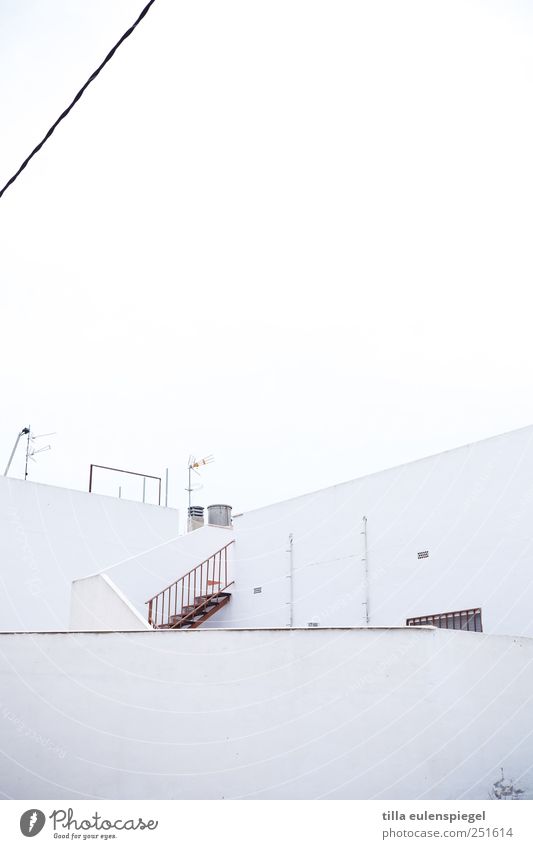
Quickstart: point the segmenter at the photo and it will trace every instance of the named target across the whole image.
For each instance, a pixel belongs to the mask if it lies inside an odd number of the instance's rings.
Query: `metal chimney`
[[[208,506],[208,524],[223,527],[232,527],[232,507],[228,505],[220,504]]]

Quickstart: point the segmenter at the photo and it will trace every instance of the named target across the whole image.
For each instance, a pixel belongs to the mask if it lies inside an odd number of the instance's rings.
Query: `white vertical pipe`
[[[146,487],[146,479],[147,478],[143,477],[143,494],[142,499],[143,503],[145,503]]]
[[[167,467],[165,470],[165,507],[168,507],[168,488],[169,474],[169,470]]]
[[[293,547],[294,549],[293,540],[293,536],[292,532],[289,536],[289,547],[288,551],[289,555],[289,573],[288,577],[289,581],[289,627],[292,628],[294,621],[294,568]]]
[[[364,515],[362,519],[363,523],[363,530],[360,532],[364,535],[363,548],[363,554],[362,559],[364,566],[364,600],[363,604],[365,607],[365,622],[368,626],[370,622],[369,595],[369,580],[368,557],[368,548],[367,525],[367,517]]]

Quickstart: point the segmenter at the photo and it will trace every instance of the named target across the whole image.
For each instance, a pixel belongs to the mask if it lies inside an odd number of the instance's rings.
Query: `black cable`
[[[78,92],[70,104],[63,112],[50,128],[44,137],[24,161],[16,172],[8,181],[0,191],[0,199],[10,185],[12,185],[31,160],[40,150],[53,133],[56,128],[60,123],[69,113],[82,96],[87,88],[99,74],[125,40],[130,36],[141,21],[145,17],[155,0],[150,0],[141,12],[134,24],[126,31],[114,46],[97,69],[91,75],[84,85]]]

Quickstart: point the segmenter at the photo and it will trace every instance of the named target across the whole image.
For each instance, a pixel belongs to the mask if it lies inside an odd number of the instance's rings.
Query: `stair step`
[[[211,609],[218,606],[218,602],[213,604],[201,607],[202,608],[184,608],[182,612],[174,615],[170,615],[169,621],[171,625],[182,620],[192,620],[205,615],[205,613],[211,611]]]
[[[185,606],[182,610],[181,615],[187,615],[196,610],[200,610],[203,611],[208,607],[218,604],[214,601],[203,604]],[[177,614],[178,616],[181,614]]]

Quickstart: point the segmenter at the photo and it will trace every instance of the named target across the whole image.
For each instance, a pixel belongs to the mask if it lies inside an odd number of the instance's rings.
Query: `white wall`
[[[176,510],[8,478],[0,477],[0,630],[43,630],[66,629],[69,621],[71,583],[74,578],[93,573],[158,546],[178,535],[178,514]]]
[[[72,583],[70,630],[106,630],[135,631],[152,629],[147,621],[146,614],[141,615],[104,572]]]
[[[531,731],[533,640],[426,629],[397,629],[282,630],[234,631],[206,630],[168,632],[0,635],[0,787],[6,796],[16,798],[371,798],[486,799],[503,766],[506,778],[515,779],[527,798],[533,798],[533,738]]]
[[[204,627],[283,626],[289,623],[289,534],[294,536],[294,624],[301,627],[314,620],[323,625],[363,625],[365,620],[363,515],[367,517],[370,621],[373,625],[404,625],[407,617],[480,607],[486,632],[533,635],[533,426],[235,517],[235,585],[231,602]],[[419,560],[416,553],[429,549],[429,558]],[[253,587],[262,587],[261,594],[254,594]]]

